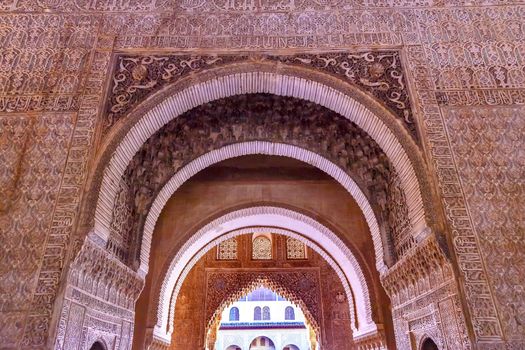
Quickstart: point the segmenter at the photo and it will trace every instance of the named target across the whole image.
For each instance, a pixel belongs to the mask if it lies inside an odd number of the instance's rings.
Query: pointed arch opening
[[[438,346],[437,345],[431,338],[427,337],[428,338],[424,339],[421,345],[420,350],[439,350]]]
[[[205,342],[209,349],[220,348],[224,344],[224,340],[232,336],[228,333],[222,335],[221,332],[227,332],[232,329],[234,330],[244,332],[244,334],[238,334],[239,337],[246,336],[253,332],[259,332],[269,337],[272,331],[283,332],[291,328],[299,330],[303,343],[312,349],[316,349],[321,339],[319,322],[312,314],[308,308],[307,304],[292,290],[278,281],[266,276],[260,276],[248,281],[244,284],[239,286],[226,298],[221,302],[213,316],[207,323],[206,336]],[[253,322],[242,322],[238,324],[224,323],[222,319],[225,310],[234,305],[251,304],[251,301],[255,301],[257,306],[253,307]],[[271,304],[293,303],[297,307],[302,316],[301,321],[285,324],[278,321],[279,317],[271,318],[271,309],[280,307],[275,305],[268,306]],[[269,292],[275,296],[274,300],[260,301],[257,303],[258,298],[249,298],[254,293],[261,290]],[[254,328],[258,330],[253,331],[249,330]],[[261,346],[265,344],[257,344],[257,346]],[[279,342],[274,345],[280,345]],[[248,305],[246,308],[250,309]]]

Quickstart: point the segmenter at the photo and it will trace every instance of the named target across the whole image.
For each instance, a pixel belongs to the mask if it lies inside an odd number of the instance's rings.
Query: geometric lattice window
[[[270,308],[268,306],[264,306],[266,307],[263,307],[263,320],[270,320]]]
[[[262,319],[261,312],[261,308],[258,306],[254,308],[254,320],[260,320]]]
[[[306,247],[304,243],[300,241],[290,237],[288,237],[286,242],[287,254],[287,259],[306,259]]]
[[[259,260],[265,260],[272,259],[272,245],[271,240],[264,236],[259,236],[252,240],[252,259]]]
[[[239,321],[239,309],[236,307],[234,307],[230,309],[229,320],[230,321]]]
[[[237,258],[237,241],[235,237],[230,239],[229,239],[220,243],[219,244],[217,248],[217,259],[220,260],[236,260]]]
[[[295,315],[293,307],[289,306],[285,308],[285,320],[295,320]]]

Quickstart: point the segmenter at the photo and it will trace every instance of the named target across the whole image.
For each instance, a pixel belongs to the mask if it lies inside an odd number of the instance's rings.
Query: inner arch
[[[313,349],[317,348],[315,345],[321,340],[320,331],[320,326],[317,321],[312,316],[305,302],[288,288],[273,280],[265,277],[255,279],[246,285],[240,286],[235,293],[223,301],[216,311],[216,313],[212,319],[208,322],[206,331],[207,343],[209,344],[210,337],[213,341],[213,336],[216,334],[221,322],[221,314],[226,308],[238,302],[240,298],[244,297],[261,288],[268,290],[284,298],[296,306],[304,318],[304,323],[308,331],[311,332],[310,343],[314,345]],[[211,349],[214,347],[210,346],[208,347]]]
[[[336,165],[325,158],[315,153],[295,146],[261,141],[253,141],[233,144],[205,154],[192,161],[175,174],[162,189],[155,199],[146,219],[142,241],[139,272],[145,275],[147,272],[152,238],[155,225],[163,208],[180,186],[200,171],[212,165],[228,159],[248,155],[258,154],[289,157],[312,165],[323,171],[332,177],[348,191],[356,201],[364,215],[371,233],[375,252],[376,266],[379,272],[385,271],[384,252],[378,221],[368,200],[352,178]]]
[[[159,299],[157,318],[154,334],[161,339],[169,340],[170,334],[163,331],[169,329],[169,317],[168,312],[174,308],[170,306],[170,300],[176,300],[177,290],[177,284],[183,281],[189,270],[185,268],[191,263],[192,259],[203,252],[206,248],[211,249],[209,243],[220,237],[228,238],[227,234],[247,227],[266,226],[269,221],[274,226],[292,233],[300,232],[302,236],[296,234],[298,239],[314,242],[325,250],[332,253],[331,257],[321,251],[328,260],[336,261],[348,282],[345,287],[348,296],[352,294],[348,285],[351,284],[356,308],[357,324],[354,336],[366,334],[376,331],[377,327],[372,318],[372,310],[369,290],[363,273],[357,261],[351,252],[341,240],[330,230],[313,219],[297,212],[282,208],[274,207],[253,207],[232,212],[210,222],[193,235],[191,240],[185,243],[174,258],[173,258],[161,288]],[[351,296],[347,300],[352,300]]]
[[[184,281],[185,276],[189,274],[194,265],[209,251],[214,247],[218,246],[222,242],[240,235],[247,234],[271,233],[293,238],[303,243],[314,250],[317,253],[331,266],[339,278],[346,293],[347,300],[349,301],[349,311],[352,321],[351,325],[355,332],[357,329],[357,322],[354,293],[345,273],[340,265],[320,246],[315,242],[298,232],[283,228],[264,226],[251,226],[234,230],[226,233],[218,237],[210,242],[198,252],[184,268],[179,277],[176,284],[171,297],[170,315],[169,326],[173,327],[173,320],[176,306],[175,301]],[[354,281],[361,284],[365,279],[359,266],[358,269],[358,276],[364,280]],[[274,210],[286,213],[283,209],[275,207]],[[250,208],[249,211],[253,211],[258,210],[258,208]],[[268,211],[272,211],[272,207],[266,207]],[[242,211],[238,211],[236,215],[242,215]],[[313,326],[318,326],[316,322],[312,322]],[[284,295],[289,295],[285,290]],[[171,269],[172,273],[177,272]],[[367,285],[363,286],[368,289]],[[372,297],[371,302],[375,299]],[[293,212],[289,211],[290,215]]]

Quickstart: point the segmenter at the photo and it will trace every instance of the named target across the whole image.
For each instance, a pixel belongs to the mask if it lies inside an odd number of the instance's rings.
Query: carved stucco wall
[[[422,123],[424,145],[434,166],[456,256],[466,303],[477,339],[491,342],[507,338],[523,338],[525,332],[516,324],[524,304],[519,292],[524,270],[514,270],[515,277],[500,277],[498,273],[513,266],[507,252],[518,261],[523,260],[523,251],[513,239],[506,239],[507,245],[493,242],[493,236],[510,237],[524,228],[491,224],[493,215],[520,223],[519,200],[509,202],[505,213],[484,209],[490,207],[498,208],[501,200],[484,196],[486,208],[477,204],[482,196],[470,187],[479,176],[499,167],[491,164],[482,173],[461,168],[460,163],[472,157],[461,152],[461,147],[469,142],[459,131],[445,127],[450,120],[459,118],[442,106],[477,106],[478,113],[469,112],[472,124],[481,123],[483,112],[496,105],[512,113],[518,124],[523,124],[523,109],[514,107],[525,102],[525,84],[523,80],[525,29],[521,1],[486,1],[475,7],[466,1],[428,1],[398,1],[395,9],[389,1],[315,1],[285,2],[182,1],[175,4],[169,0],[145,2],[8,0],[0,4],[1,79],[0,104],[1,118],[17,119],[21,125],[29,114],[36,120],[45,120],[48,128],[63,128],[64,112],[73,116],[67,136],[53,136],[38,150],[57,157],[57,168],[46,163],[45,180],[55,183],[45,186],[42,208],[33,206],[28,196],[45,181],[33,179],[34,172],[21,172],[16,184],[26,196],[7,195],[12,203],[1,220],[28,217],[41,218],[42,225],[32,226],[2,224],[2,235],[11,235],[17,229],[26,241],[38,242],[30,275],[39,275],[30,288],[19,288],[29,280],[15,262],[22,260],[8,248],[1,251],[3,272],[0,278],[4,293],[13,299],[31,301],[2,308],[0,335],[14,348],[38,348],[45,344],[50,326],[51,312],[78,223],[78,211],[102,102],[111,52],[135,49],[235,49],[244,50],[301,49],[308,50],[356,47],[402,47],[417,116]],[[30,152],[23,153],[17,146],[15,153],[1,148],[8,173],[17,174],[17,164],[33,164]],[[504,156],[513,167],[520,165],[519,153]],[[512,167],[501,170],[521,190],[523,185],[512,177]],[[2,124],[2,146],[11,143],[5,132],[8,127]],[[498,190],[505,185],[485,177]],[[17,176],[1,174],[10,181]],[[495,345],[482,345],[486,348],[499,348]],[[510,340],[517,347],[519,340]]]
[[[431,236],[425,239],[413,250],[391,269],[383,280],[383,284],[388,292],[392,302],[392,311],[398,349],[419,349],[418,345],[425,336],[430,336],[443,349],[471,349],[468,336],[451,265],[448,261],[435,238]]]
[[[37,284],[45,243],[44,238],[50,229],[57,193],[62,181],[67,153],[53,151],[54,147],[69,148],[74,119],[72,114],[63,113],[59,115],[42,115],[38,116],[21,115],[0,117],[0,163],[2,164],[0,172],[0,240],[2,240],[0,278],[1,282],[0,295],[0,338],[4,340],[2,345],[16,348],[18,340],[23,337],[24,321],[28,315],[39,311],[31,308],[31,304],[35,295],[40,295],[45,286]]]
[[[525,287],[525,279],[523,273],[525,266],[525,226],[523,210],[525,203],[525,107],[457,108],[453,107],[445,111],[445,118],[450,137],[453,152],[459,172],[459,176],[466,199],[466,203],[472,214],[472,219],[489,274],[489,281],[493,287],[493,291],[502,320],[502,328],[507,337],[523,344],[525,328]]]
[[[479,342],[478,347],[484,349],[504,348],[498,340],[512,337],[512,333],[505,331],[509,318],[497,313],[496,303],[506,304],[506,297],[498,296],[494,287],[489,280],[498,276],[488,268],[491,253],[480,249],[480,232],[483,228],[483,222],[473,219],[487,211],[478,211],[466,202],[466,183],[476,179],[467,177],[459,162],[471,159],[472,154],[454,154],[450,142],[458,143],[457,132],[445,128],[448,123],[446,108],[441,109],[439,105],[464,106],[476,106],[481,110],[490,110],[492,105],[519,105],[523,103],[523,83],[516,85],[516,80],[507,79],[507,72],[521,70],[523,66],[522,46],[523,34],[520,14],[523,9],[518,6],[489,11],[480,7],[468,12],[454,11],[451,17],[440,11],[428,17],[429,21],[422,25],[424,45],[408,47],[408,57],[413,67],[415,87],[419,97],[429,148],[429,154],[434,162],[445,211],[451,230],[451,235],[474,332]],[[438,78],[441,73],[452,68],[461,73],[460,83],[453,87],[441,85],[443,81]],[[511,339],[507,344],[518,348],[523,346],[523,340]],[[516,119],[523,125],[524,112],[516,109]],[[519,157],[513,154],[511,164],[519,164]],[[473,113],[471,123],[483,123]],[[515,309],[509,319],[519,318],[519,312]],[[494,231],[489,234],[492,239],[500,235]],[[504,249],[517,249],[518,244]],[[513,233],[502,227],[508,236]],[[518,284],[513,284],[513,288],[521,289]],[[505,175],[510,169],[501,169]],[[509,206],[513,208],[519,203],[515,202]],[[523,256],[523,250],[519,255],[518,262]],[[515,185],[522,188],[518,180]],[[513,219],[520,221],[519,215]],[[523,339],[523,331],[518,338]],[[514,264],[507,261],[506,266]],[[462,147],[469,147],[466,142]],[[484,220],[491,220],[489,215]],[[499,260],[498,266],[503,263]]]
[[[57,333],[54,348],[59,349],[90,349],[92,344],[98,340],[102,340],[112,349],[129,349],[132,343],[135,314],[134,309],[136,300],[143,286],[143,280],[136,275],[133,271],[118,263],[108,252],[92,243],[88,240],[85,244],[69,270],[68,284],[65,288],[65,295],[57,327]]]

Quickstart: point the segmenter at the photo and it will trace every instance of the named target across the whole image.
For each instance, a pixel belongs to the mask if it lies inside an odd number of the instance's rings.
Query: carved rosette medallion
[[[293,65],[304,65],[321,71],[328,72],[341,79],[366,91],[380,101],[395,114],[414,138],[418,141],[418,136],[416,126],[411,108],[409,94],[398,51],[373,51],[358,53],[346,53],[308,54],[289,56],[268,56],[269,60],[274,60]]]
[[[242,56],[195,56],[186,55],[182,56],[120,56],[117,60],[117,67],[112,78],[112,85],[108,99],[107,111],[104,128],[105,132],[117,121],[137,105],[143,101],[149,96],[167,85],[175,82],[188,74],[200,71],[204,69],[246,59]]]

